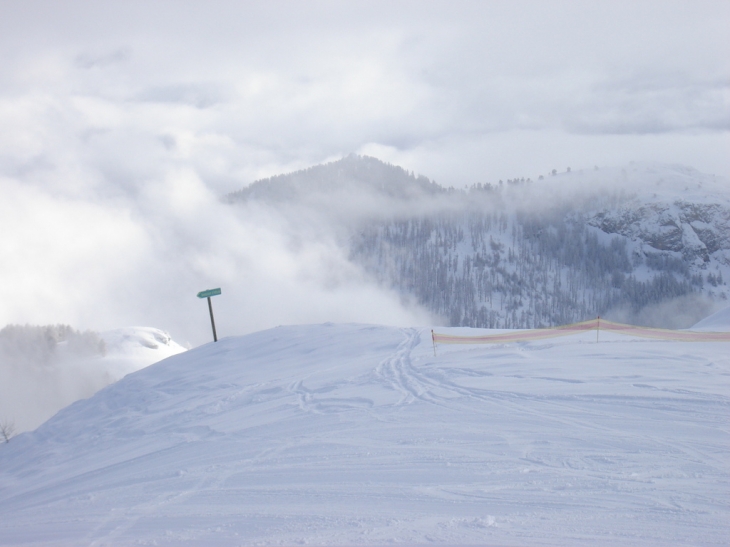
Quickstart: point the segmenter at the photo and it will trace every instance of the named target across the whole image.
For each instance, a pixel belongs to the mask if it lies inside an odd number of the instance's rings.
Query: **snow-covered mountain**
[[[445,189],[423,176],[418,176],[399,167],[379,161],[375,158],[351,154],[339,161],[316,166],[303,170],[256,181],[244,188],[227,196],[226,200],[233,203],[252,199],[273,202],[307,201],[308,199],[333,194],[345,197],[349,194],[373,193],[396,199],[407,200],[423,196],[442,193]]]
[[[204,345],[133,373],[86,400],[72,404],[32,433],[25,433],[0,446],[0,545],[482,545],[726,545],[730,516],[727,411],[730,376],[729,343],[692,343],[640,340],[603,332],[599,344],[593,332],[537,342],[491,346],[438,346],[435,356],[429,329],[327,324],[283,327]],[[730,330],[727,313],[714,316],[712,328]],[[484,330],[453,328],[442,332],[481,334]]]
[[[419,302],[453,326],[501,328],[537,327],[573,322],[600,315],[624,321],[664,327],[686,327],[726,302],[730,292],[730,182],[683,167],[637,162],[623,168],[607,168],[557,173],[534,181],[522,178],[448,189],[373,158],[350,156],[340,161],[254,183],[250,187],[228,197],[230,203],[251,200],[277,208],[298,206],[310,212],[301,218],[312,220],[312,210],[347,235],[340,240],[352,260],[379,282]]]
[[[64,325],[42,326],[10,326],[0,329],[0,420],[13,425],[16,432],[31,430],[76,400],[89,397],[104,387],[135,371],[186,350],[161,330],[147,327],[131,327],[96,333],[91,331],[81,332]]]

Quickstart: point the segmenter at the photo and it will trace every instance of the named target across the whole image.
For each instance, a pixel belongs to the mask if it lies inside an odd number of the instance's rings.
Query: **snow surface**
[[[729,306],[707,317],[695,324],[692,328],[694,330],[706,330],[710,331],[714,330],[721,331],[726,331],[730,330],[730,306]]]
[[[117,381],[127,374],[134,372],[166,358],[187,350],[171,338],[169,334],[162,330],[150,327],[127,327],[100,333],[106,344],[107,354],[100,360],[100,364],[108,373],[113,381]]]
[[[277,328],[202,346],[129,375],[89,399],[72,404],[34,432],[22,434],[0,449],[0,545],[417,545],[727,545],[730,534],[730,420],[730,345],[637,340],[618,335],[587,333],[549,341],[495,346],[440,346],[435,357],[428,329],[328,324]],[[478,334],[487,331],[455,328],[443,332]]]

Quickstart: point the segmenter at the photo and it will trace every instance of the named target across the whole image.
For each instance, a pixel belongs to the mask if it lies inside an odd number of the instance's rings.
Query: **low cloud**
[[[612,309],[605,314],[607,319],[623,323],[673,329],[683,329],[691,327],[702,319],[723,308],[725,304],[714,301],[704,295],[691,294],[654,304],[648,305],[637,311],[630,306]]]
[[[356,321],[398,324],[429,323],[430,315],[402,303],[396,294],[378,287],[351,264],[335,237],[266,206],[227,206],[192,171],[174,169],[159,179],[147,180],[136,186],[131,198],[123,195],[86,199],[51,196],[46,192],[5,179],[0,185],[3,195],[0,231],[14,236],[2,239],[5,255],[14,257],[0,266],[2,308],[0,323],[67,323],[83,328],[106,329],[135,324],[159,327],[169,331],[176,340],[196,345],[209,339],[206,308],[194,295],[202,289],[221,286],[224,295],[215,299],[220,335],[235,335],[280,324],[334,321]]]
[[[35,428],[66,406],[80,399],[89,397],[102,388],[120,379],[125,375],[185,350],[169,338],[168,333],[152,328],[128,328],[98,333],[91,331],[80,332],[67,325],[10,325],[0,329],[0,424],[10,424],[17,433]]]
[[[113,381],[107,370],[99,362],[106,352],[104,340],[93,332],[80,332],[63,325],[41,327],[14,325],[0,329],[0,420],[13,425],[18,433],[37,426],[65,406],[79,399],[88,397]]]
[[[429,321],[428,315],[368,280],[349,263],[335,237],[303,219],[295,223],[281,210],[253,206],[231,209],[218,198],[259,178],[302,168],[354,152],[370,154],[428,176],[444,186],[539,176],[557,168],[603,165],[641,158],[687,163],[707,172],[730,172],[727,156],[727,60],[720,50],[730,12],[716,3],[683,4],[650,2],[612,7],[563,2],[548,6],[538,2],[497,5],[467,2],[456,8],[427,3],[267,4],[218,1],[208,8],[194,2],[126,3],[124,8],[78,1],[52,6],[31,1],[9,7],[0,23],[0,45],[6,53],[0,73],[0,229],[3,254],[0,323],[69,323],[80,328],[111,328],[126,324],[149,324],[167,329],[183,342],[204,342],[207,318],[192,295],[202,288],[221,285],[225,294],[216,300],[222,332],[236,334],[280,323],[338,320],[408,323]]]

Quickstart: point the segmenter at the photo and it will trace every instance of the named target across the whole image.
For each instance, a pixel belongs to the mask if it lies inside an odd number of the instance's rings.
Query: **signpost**
[[[214,319],[211,300],[212,296],[221,295],[221,289],[219,288],[202,291],[197,294],[198,298],[207,298],[212,328],[214,340],[214,342],[217,342],[217,337]]]

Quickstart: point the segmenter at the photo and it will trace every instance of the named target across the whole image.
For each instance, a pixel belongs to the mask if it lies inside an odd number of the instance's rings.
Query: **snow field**
[[[409,545],[726,545],[730,533],[729,464],[730,343],[702,344],[638,340],[606,332],[597,344],[593,332],[548,341],[497,346],[439,346],[434,358],[429,329],[327,324],[278,328],[201,347],[170,358],[128,376],[89,399],[71,405],[34,432],[22,435],[0,448],[0,545],[383,545],[395,543]],[[461,328],[440,330],[455,334],[487,332]]]

